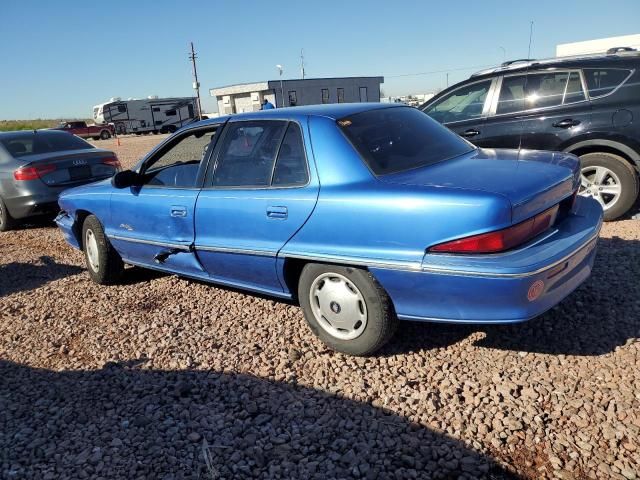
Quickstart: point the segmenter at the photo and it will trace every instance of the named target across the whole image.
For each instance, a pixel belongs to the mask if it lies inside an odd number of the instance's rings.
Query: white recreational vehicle
[[[151,96],[145,99],[131,99],[123,101],[119,98],[113,98],[108,102],[94,106],[93,111],[93,117],[96,124],[113,123],[117,134],[136,133],[172,133],[184,125],[197,120],[196,98],[192,97],[159,98],[155,96]]]

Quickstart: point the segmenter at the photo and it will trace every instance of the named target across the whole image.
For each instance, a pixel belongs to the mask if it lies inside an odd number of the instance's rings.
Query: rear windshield
[[[37,131],[39,132],[17,132],[14,134],[4,135],[0,136],[0,142],[7,151],[14,157],[18,157],[35,154],[49,153],[68,150],[73,150],[93,148],[93,146],[80,138],[68,133],[61,132],[57,132]]]
[[[470,144],[422,112],[412,107],[399,107],[395,108],[383,108],[364,112],[340,119],[337,123],[375,175],[383,175],[426,166],[464,154],[474,149]]]

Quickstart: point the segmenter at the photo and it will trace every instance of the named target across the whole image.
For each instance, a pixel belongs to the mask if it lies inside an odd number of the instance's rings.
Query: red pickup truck
[[[114,126],[106,124],[102,125],[88,125],[83,121],[70,121],[68,122],[61,122],[59,126],[53,129],[65,131],[83,138],[91,138],[95,140],[103,139],[104,140],[109,139],[114,133]]]

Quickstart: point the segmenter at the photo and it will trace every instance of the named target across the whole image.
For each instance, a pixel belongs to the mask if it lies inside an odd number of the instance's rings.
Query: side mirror
[[[130,187],[138,184],[140,180],[140,175],[132,170],[125,170],[115,174],[112,178],[111,182],[113,187],[120,189]]]

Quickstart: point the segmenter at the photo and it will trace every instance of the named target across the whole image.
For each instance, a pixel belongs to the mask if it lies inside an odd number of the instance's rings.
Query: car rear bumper
[[[410,271],[376,268],[369,269],[389,294],[400,319],[462,323],[514,323],[528,320],[541,314],[556,305],[577,288],[590,275],[595,257],[597,239],[602,223],[602,210],[597,202],[579,197],[573,214],[566,218],[557,228],[519,249],[501,254],[476,256],[425,254],[421,270]]]
[[[16,219],[21,219],[29,217],[44,215],[53,215],[59,211],[58,202],[59,190],[54,192],[26,194],[11,198],[5,198],[4,201],[11,216]]]

